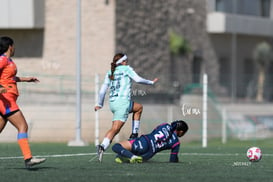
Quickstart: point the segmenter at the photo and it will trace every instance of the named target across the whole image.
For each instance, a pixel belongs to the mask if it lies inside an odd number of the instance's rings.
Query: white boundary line
[[[45,155],[38,155],[33,157],[43,158],[41,157],[45,158],[43,157],[48,158],[54,158],[67,157],[82,156],[88,156],[97,155],[97,153],[79,153],[75,154],[61,154]],[[15,156],[13,157],[0,157],[0,160],[12,159],[16,159],[23,158],[22,156]],[[106,154],[113,154],[111,153],[103,153]]]
[[[195,156],[236,156],[245,155],[247,154],[241,153],[180,153],[180,155]],[[268,156],[273,157],[273,154],[261,154],[264,156]],[[158,153],[155,155],[163,155],[168,153]]]
[[[244,155],[246,154],[240,153],[180,153],[180,155],[193,156],[235,156]],[[37,157],[54,158],[68,157],[83,156],[90,156],[97,155],[97,153],[79,153],[75,154],[58,154],[48,155],[44,155],[34,156]],[[11,157],[0,157],[0,160],[17,159],[24,158],[21,156],[15,156]],[[273,157],[273,154],[261,154],[264,156]],[[158,153],[155,155],[169,155],[169,153]],[[113,153],[103,153],[109,155],[115,154]]]

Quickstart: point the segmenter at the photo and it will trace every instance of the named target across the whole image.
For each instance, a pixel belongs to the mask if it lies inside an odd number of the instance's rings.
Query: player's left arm
[[[129,77],[133,79],[135,82],[143,84],[151,85],[155,84],[158,80],[158,78],[156,78],[153,80],[148,80],[144,78],[143,78],[136,73],[133,69],[134,68],[129,67],[128,72]]]
[[[15,81],[18,82],[35,82],[36,83],[40,81],[35,77],[15,77]]]
[[[179,160],[178,155],[180,146],[180,142],[179,141],[173,145],[171,151],[170,158],[169,162],[179,162]]]

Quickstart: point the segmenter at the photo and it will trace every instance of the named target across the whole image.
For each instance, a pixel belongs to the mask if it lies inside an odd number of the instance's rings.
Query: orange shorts
[[[16,101],[18,97],[19,96],[12,93],[6,92],[8,93],[4,93],[0,94],[0,112],[2,116],[7,116],[13,112],[19,110],[19,106],[17,105]]]

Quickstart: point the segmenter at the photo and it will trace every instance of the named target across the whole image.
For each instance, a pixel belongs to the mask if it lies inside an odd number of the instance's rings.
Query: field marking
[[[247,155],[243,153],[181,153],[181,155],[187,155],[191,156],[189,155],[196,156],[232,156]],[[273,154],[261,154],[264,156],[268,156],[273,157]],[[159,155],[161,154],[159,153],[155,155]],[[164,153],[160,153],[162,154],[164,155]]]
[[[33,157],[41,157],[54,158],[63,157],[67,157],[82,156],[97,155],[97,153],[79,153],[75,154],[61,154],[45,155],[37,155]],[[12,157],[0,157],[0,160],[11,159],[24,158],[21,156],[16,156]],[[106,154],[111,154],[109,153],[103,153]]]
[[[96,153],[79,153],[75,154],[61,154],[43,155],[38,155],[33,157],[48,158],[56,158],[67,157],[84,156],[93,156],[98,154]],[[179,155],[197,156],[235,156],[244,155],[246,154],[240,153],[182,153]],[[14,156],[12,157],[0,157],[0,160],[16,159],[20,159],[24,157],[20,156]],[[264,156],[273,157],[273,154],[261,154]],[[158,153],[155,155],[169,155],[169,153]],[[108,155],[112,155],[115,153],[104,153],[104,154]]]
[[[90,156],[97,155],[97,153],[79,153],[75,154],[60,154],[44,155],[36,155],[32,157],[45,158],[53,158],[68,157],[83,156]],[[11,159],[19,159],[24,157],[20,156],[14,156],[12,157],[0,157],[0,160]],[[103,153],[106,154],[114,154],[112,153]]]

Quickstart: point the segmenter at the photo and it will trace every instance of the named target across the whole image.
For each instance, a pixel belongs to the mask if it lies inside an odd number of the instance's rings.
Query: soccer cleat
[[[115,162],[118,163],[128,163],[131,161],[129,159],[125,157],[118,156],[115,158]]]
[[[134,155],[134,157],[133,155],[129,161],[131,162],[129,163],[142,163],[143,160],[142,157]]]
[[[122,159],[118,157],[116,157],[115,160],[116,163],[123,163]]]
[[[29,158],[31,159],[26,159],[25,162],[25,167],[28,169],[30,169],[32,166],[40,164],[44,162],[45,162],[46,159],[44,158]]]
[[[97,154],[99,162],[102,162],[103,155],[104,151],[104,149],[101,145],[97,145]]]
[[[129,138],[129,140],[132,140],[137,138],[138,137],[138,133],[132,133]]]

